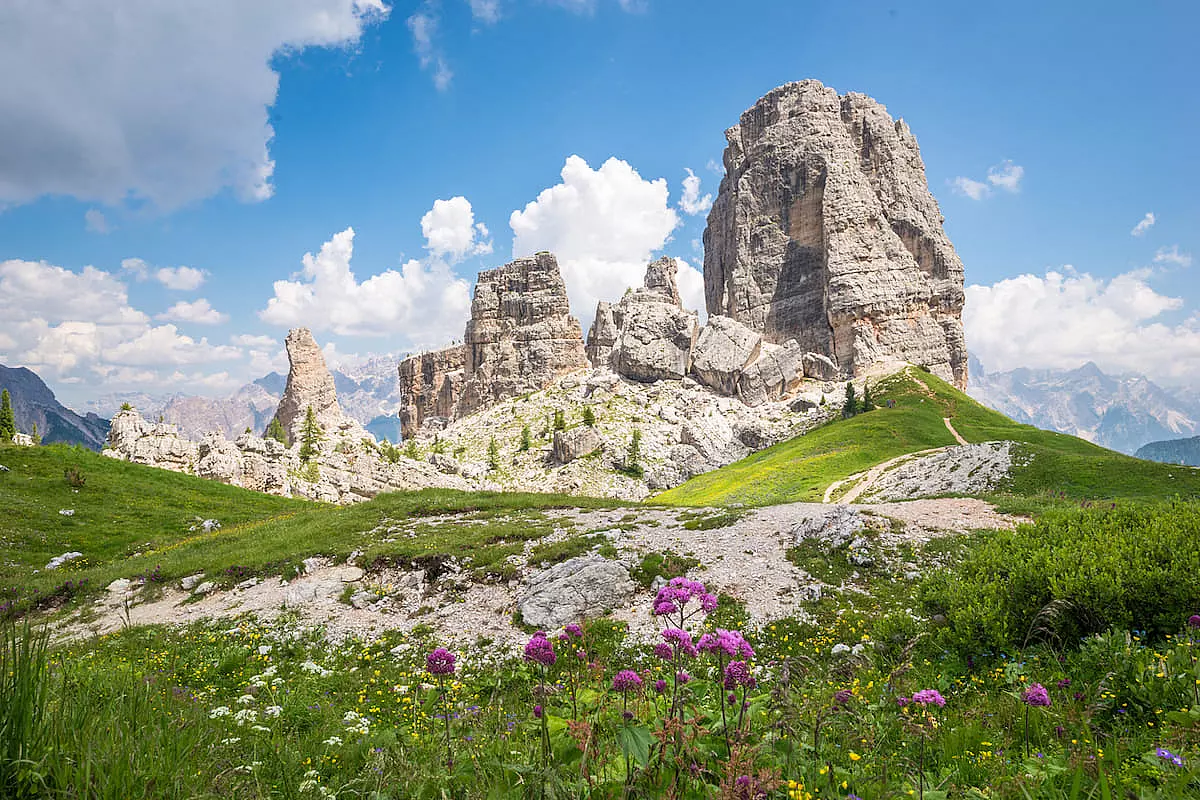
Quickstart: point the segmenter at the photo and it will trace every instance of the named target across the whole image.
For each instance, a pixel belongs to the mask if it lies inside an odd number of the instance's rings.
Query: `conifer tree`
[[[301,444],[299,455],[301,461],[307,463],[317,452],[317,445],[324,436],[316,419],[315,413],[311,405],[307,407],[306,414],[301,433]]]
[[[857,412],[858,408],[853,384],[849,381],[846,386],[846,399],[844,404],[842,413],[844,418],[849,418],[854,416]]]
[[[561,431],[566,429],[565,413],[561,410],[556,410],[554,416],[553,429],[556,431]]]
[[[498,470],[500,465],[499,458],[499,447],[496,439],[493,435],[490,440],[488,448],[488,466],[491,471]]]
[[[590,427],[594,427],[596,422],[596,418],[593,410],[591,406],[585,406],[582,415],[582,419],[585,425]]]
[[[869,385],[865,384],[864,385],[862,404],[862,410],[864,413],[875,409],[876,407],[871,395]]]
[[[640,447],[642,436],[640,429],[634,429],[632,433],[624,464],[624,471],[629,474],[637,477],[641,477],[644,471],[641,464]]]
[[[274,439],[282,444],[287,445],[287,436],[278,418],[273,418],[269,424],[264,437]]]
[[[41,445],[41,437],[39,433],[37,423],[33,421],[31,432],[31,437],[34,445]]]
[[[14,413],[12,408],[9,390],[5,389],[0,394],[0,443],[10,443],[13,439],[16,433],[16,429]]]
[[[529,426],[527,424],[522,428],[520,441],[519,450],[523,452],[528,451],[531,447],[531,431]]]

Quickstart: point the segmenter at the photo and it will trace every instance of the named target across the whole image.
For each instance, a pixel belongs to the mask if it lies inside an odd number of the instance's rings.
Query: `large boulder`
[[[805,377],[825,381],[831,381],[838,379],[838,370],[836,366],[827,356],[817,353],[805,353],[802,358],[803,373]]]
[[[134,408],[120,410],[111,420],[104,455],[134,463],[149,465],[180,472],[193,472],[198,455],[196,443],[181,437],[176,426],[168,423],[151,423],[142,418]]]
[[[781,346],[763,342],[758,358],[743,371],[738,380],[738,396],[745,404],[753,407],[781,397],[795,390],[803,377],[802,353],[798,344],[793,340]]]
[[[596,554],[589,554],[570,559],[531,576],[517,601],[517,606],[524,623],[548,630],[560,628],[570,623],[600,616],[629,602],[636,588],[625,566]]]
[[[701,329],[692,352],[691,373],[699,382],[724,395],[735,395],[741,373],[758,357],[762,339],[761,335],[729,317],[717,315],[709,317],[707,324]]]
[[[667,379],[681,380],[688,372],[691,364],[691,351],[698,332],[697,315],[678,306],[652,299],[649,294],[633,293],[620,302],[621,331],[611,354],[613,368],[621,375],[637,381],[650,382]]]
[[[601,438],[594,428],[586,424],[575,428],[555,432],[553,439],[552,454],[554,461],[560,464],[565,464],[578,458],[593,452],[602,446]]]
[[[611,353],[619,335],[619,331],[616,324],[612,304],[601,300],[597,306],[593,323],[589,330],[586,347],[586,356],[594,368],[600,368],[609,366]]]
[[[843,376],[859,375],[879,359],[918,363],[963,389],[967,381],[967,354],[962,330],[963,266],[944,231],[939,207],[928,188],[916,139],[903,121],[893,120],[882,105],[859,93],[842,96],[813,79],[785,85],[768,93],[726,133],[725,172],[705,230],[704,281],[708,313],[735,318],[777,345],[795,339],[803,351],[827,356]]]

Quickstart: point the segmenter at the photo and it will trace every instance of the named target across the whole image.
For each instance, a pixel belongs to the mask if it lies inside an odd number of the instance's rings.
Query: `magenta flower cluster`
[[[1022,700],[1027,706],[1034,707],[1049,707],[1052,703],[1047,689],[1039,683],[1034,683],[1022,693]]]
[[[679,652],[693,658],[699,655],[699,651],[688,631],[676,628],[666,628],[661,634],[672,651],[672,655]],[[660,654],[659,650],[656,646],[655,653]]]
[[[454,654],[443,648],[439,647],[428,654],[426,661],[426,667],[430,674],[437,676],[453,675],[455,669],[456,658]]]
[[[1200,614],[1194,614],[1189,617],[1187,623],[1189,628],[1196,629],[1200,629]]]
[[[743,661],[731,661],[724,667],[724,689],[731,690],[740,686],[749,689],[756,687],[756,682],[747,663]]]
[[[537,631],[526,645],[524,649],[524,659],[547,667],[551,666],[557,661],[552,642],[548,639],[544,631]]]
[[[715,634],[705,634],[701,636],[697,645],[700,650],[713,654],[723,654],[731,658],[751,659],[755,656],[753,649],[740,632],[717,629]]]
[[[642,687],[643,683],[642,679],[635,671],[626,669],[620,671],[614,676],[612,686],[615,691],[622,692],[639,691]]]
[[[934,705],[941,707],[945,707],[946,701],[936,689],[926,689],[915,692],[911,698],[911,702],[923,705],[923,706]]]
[[[559,640],[564,643],[568,643],[573,638],[583,639],[583,629],[577,624],[572,623],[565,626],[563,632],[559,634]]]
[[[682,577],[671,578],[669,582],[658,590],[654,603],[653,614],[659,616],[681,612],[693,600],[699,603],[701,609],[706,613],[710,613],[717,608],[718,601],[716,596],[708,592],[703,583]]]

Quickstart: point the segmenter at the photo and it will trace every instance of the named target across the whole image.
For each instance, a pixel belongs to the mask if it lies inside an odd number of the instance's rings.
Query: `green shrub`
[[[1179,503],[1083,509],[1050,513],[1036,524],[993,534],[956,567],[927,577],[919,591],[927,614],[946,616],[941,642],[966,654],[1020,647],[1029,642],[1041,641],[1072,648],[1083,636],[1116,628],[1146,631],[1152,639],[1176,631],[1181,621],[1200,608],[1200,503]]]
[[[631,571],[631,577],[638,583],[647,589],[651,587],[655,579],[659,577],[669,579],[685,575],[687,571],[699,565],[699,561],[693,557],[682,556],[668,550],[661,552],[652,552],[644,555],[640,564]]]

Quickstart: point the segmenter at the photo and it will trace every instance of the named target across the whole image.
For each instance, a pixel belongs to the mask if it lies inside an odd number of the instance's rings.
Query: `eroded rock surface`
[[[426,419],[435,418],[448,421],[454,417],[458,400],[465,380],[465,349],[462,344],[408,358],[401,362],[398,369],[401,395],[401,407],[399,412],[402,434],[406,439],[414,435]]]
[[[573,558],[530,576],[524,590],[517,600],[517,607],[524,623],[549,630],[560,628],[566,624],[600,616],[629,602],[636,590],[627,568],[619,562],[609,560],[596,553]]]
[[[826,355],[843,377],[860,374],[878,360],[898,360],[923,365],[963,389],[967,380],[967,355],[962,331],[963,267],[944,231],[938,206],[928,188],[916,139],[903,121],[894,121],[881,104],[859,93],[842,96],[813,79],[778,87],[761,99],[726,132],[725,173],[704,234],[706,303],[710,314],[732,317],[778,345],[795,339],[801,351]]]

